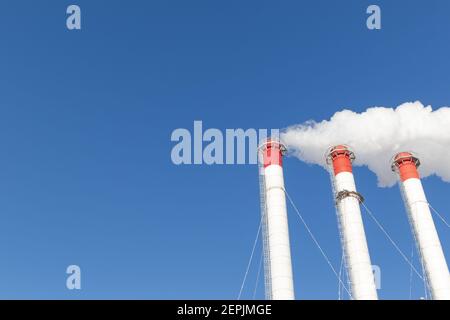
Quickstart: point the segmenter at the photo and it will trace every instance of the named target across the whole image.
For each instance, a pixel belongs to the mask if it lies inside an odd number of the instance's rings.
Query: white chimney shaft
[[[356,192],[355,182],[352,172],[352,161],[355,155],[345,146],[332,147],[327,157],[327,161],[331,167],[336,199],[338,218],[341,233],[343,250],[345,255],[347,269],[350,280],[352,298],[356,300],[377,300],[378,298],[370,257],[361,214],[359,201],[362,201],[362,197]]]
[[[406,208],[411,226],[422,261],[425,270],[426,276],[431,292],[432,298],[436,300],[450,300],[450,276],[448,268],[438,235],[434,224],[430,210],[417,169],[420,164],[419,160],[410,153],[406,152],[402,152],[395,156],[392,167],[399,175],[400,185],[404,198]]]
[[[282,158],[284,147],[278,142],[268,140],[265,144],[260,147],[263,157],[263,167],[266,216],[266,234],[268,241],[268,252],[270,268],[271,296],[273,300],[295,300],[292,270],[291,255],[289,236],[288,223],[282,163]]]

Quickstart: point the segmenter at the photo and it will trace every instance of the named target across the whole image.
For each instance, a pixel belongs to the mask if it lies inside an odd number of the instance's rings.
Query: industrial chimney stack
[[[432,298],[436,300],[450,300],[450,276],[448,268],[438,235],[434,224],[430,210],[417,169],[420,164],[419,159],[409,152],[403,152],[395,155],[392,165],[392,170],[398,173],[400,181],[400,185],[412,231],[416,241],[417,248],[420,254],[424,268],[427,282],[431,291]]]
[[[285,151],[285,147],[280,142],[270,139],[261,145],[259,149],[260,159],[261,195],[263,222],[266,287],[266,297],[275,300],[295,300],[293,279],[287,213],[282,162],[282,158]]]
[[[340,233],[345,260],[351,286],[351,294],[353,299],[358,300],[378,300],[376,287],[363,224],[360,208],[360,203],[364,199],[356,190],[354,178],[352,172],[352,162],[355,158],[354,153],[346,146],[340,145],[335,147],[330,148],[326,157],[330,170],[336,203]]]

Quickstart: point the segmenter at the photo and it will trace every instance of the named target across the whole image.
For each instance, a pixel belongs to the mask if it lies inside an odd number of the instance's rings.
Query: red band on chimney
[[[264,158],[264,168],[265,168],[271,165],[278,165],[282,166],[282,152],[281,145],[277,142],[268,142],[263,152]]]
[[[352,173],[352,162],[351,160],[352,152],[345,146],[340,145],[335,147],[331,149],[330,154],[331,159],[333,163],[333,168],[335,176],[336,175],[342,172],[348,172]]]
[[[403,182],[411,178],[415,178],[419,179],[420,177],[417,169],[416,160],[417,160],[411,153],[407,152],[403,152],[401,153],[400,153],[395,157],[394,162],[397,167],[399,171],[401,181]]]

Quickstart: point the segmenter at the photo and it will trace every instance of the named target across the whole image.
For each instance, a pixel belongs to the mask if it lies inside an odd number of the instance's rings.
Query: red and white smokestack
[[[431,291],[432,298],[436,300],[450,300],[450,276],[448,268],[438,235],[433,220],[420,178],[417,168],[420,166],[420,161],[412,153],[406,152],[401,152],[395,156],[392,165],[393,171],[397,172],[400,180],[400,185],[413,234],[415,236],[417,248],[421,256],[427,282]]]
[[[262,175],[263,179],[262,194],[265,210],[265,237],[267,241],[266,256],[268,267],[266,270],[269,274],[265,274],[270,282],[270,292],[269,297],[274,300],[291,300],[295,299],[292,269],[287,212],[282,163],[282,158],[286,148],[281,143],[269,139],[259,147],[262,154]]]
[[[354,153],[346,146],[340,145],[329,149],[327,156],[327,163],[329,164],[335,193],[338,218],[344,255],[345,255],[347,269],[350,280],[352,298],[356,300],[377,300],[378,298],[365,232],[361,215],[360,204],[364,199],[356,190],[354,178],[352,171],[352,162],[355,158]]]

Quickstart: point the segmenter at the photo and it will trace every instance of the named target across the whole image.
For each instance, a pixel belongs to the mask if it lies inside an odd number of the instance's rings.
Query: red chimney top
[[[408,152],[400,152],[395,156],[393,161],[392,168],[394,171],[398,171],[402,182],[407,180],[411,178],[415,178],[419,179],[420,177],[417,169],[420,165],[419,159],[415,157],[412,153]]]
[[[331,148],[328,154],[327,160],[330,164],[332,161],[334,173],[336,175],[342,172],[352,172],[352,163],[355,158],[354,154],[347,146],[343,145],[338,145]]]

